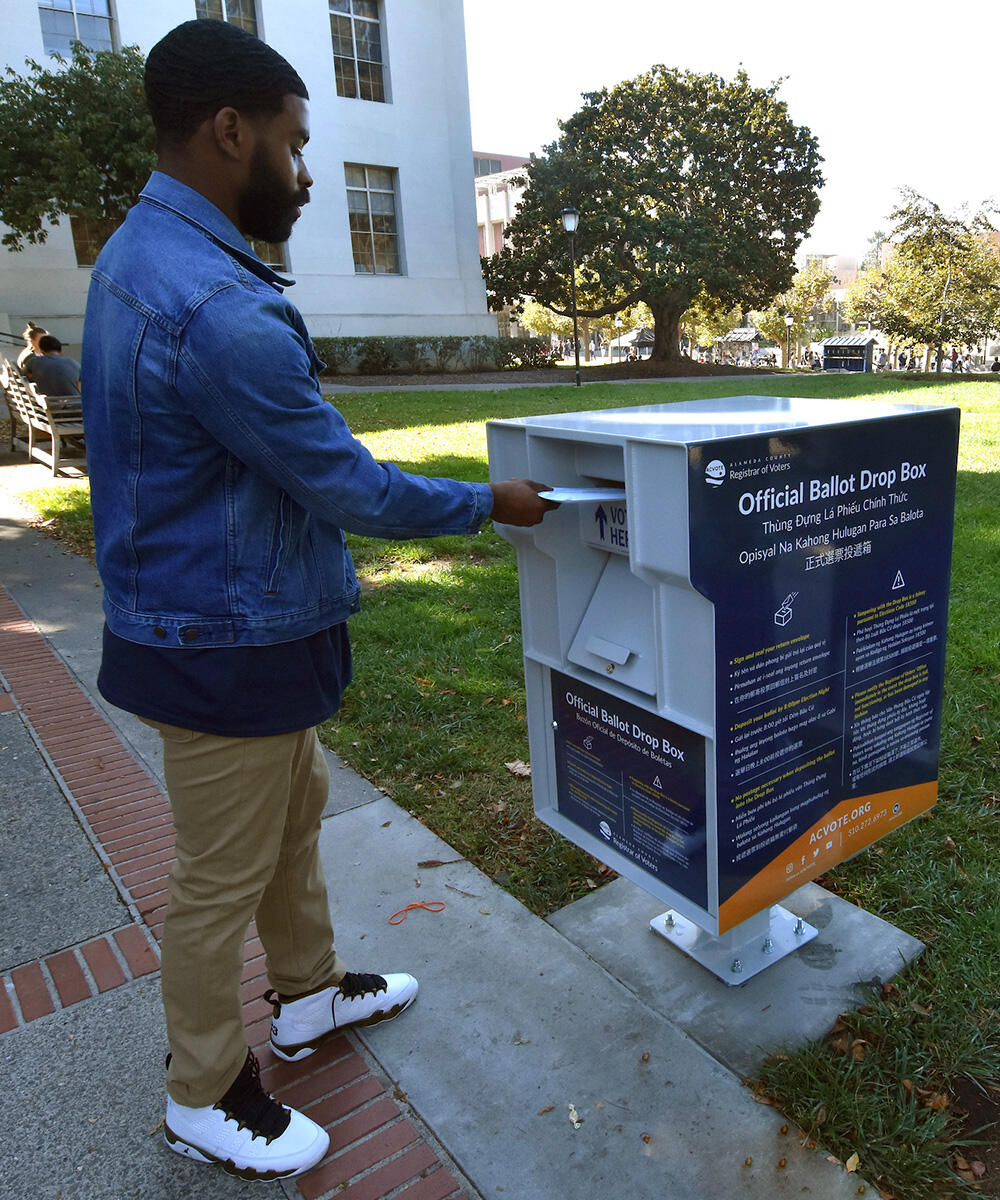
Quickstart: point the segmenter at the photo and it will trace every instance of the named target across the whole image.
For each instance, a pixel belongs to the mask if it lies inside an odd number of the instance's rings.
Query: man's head
[[[52,354],[62,354],[63,345],[60,340],[52,334],[44,334],[38,340],[37,346],[39,353],[43,355]]]
[[[207,118],[212,119],[222,108],[233,107],[245,117],[277,116],[284,106],[286,96],[293,95],[308,101],[308,92],[299,75],[284,58],[264,42],[232,24],[216,20],[191,20],[174,28],[150,50],[145,69],[145,89],[146,99],[160,146],[183,146]]]
[[[175,28],[150,50],[145,71],[146,98],[157,135],[161,169],[202,192],[228,215],[245,235],[273,242],[285,241],[306,202],[312,181],[301,157],[309,135],[306,102],[309,93],[300,77],[285,59],[265,43],[233,25],[213,20],[192,20]]]

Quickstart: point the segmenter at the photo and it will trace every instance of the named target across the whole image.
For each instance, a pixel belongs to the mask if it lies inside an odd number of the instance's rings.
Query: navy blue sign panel
[[[557,807],[562,815],[704,909],[707,905],[705,787],[705,739],[693,732],[553,670],[551,680],[553,706]]]
[[[720,910],[742,891],[734,918],[754,910],[752,888],[784,894],[931,805],[936,789],[958,431],[956,409],[704,444],[689,449],[690,558],[692,583],[716,608],[717,806]]]

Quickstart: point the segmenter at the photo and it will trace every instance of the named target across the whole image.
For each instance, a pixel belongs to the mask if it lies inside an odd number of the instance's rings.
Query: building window
[[[106,218],[89,218],[71,214],[70,223],[78,267],[88,267],[94,265],[103,246],[119,226],[119,221]]]
[[[196,15],[198,19],[213,19],[231,23],[256,36],[259,34],[254,0],[195,0]]]
[[[501,171],[501,160],[497,159],[474,156],[474,173],[476,177],[498,173]]]
[[[329,0],[331,31],[333,43],[336,85],[338,96],[381,102],[386,101],[381,33],[377,0]]]
[[[396,212],[395,171],[388,168],[351,164],[346,164],[345,169],[352,248],[356,273],[375,274],[401,274]]]
[[[110,0],[44,0],[39,5],[39,13],[44,50],[49,55],[58,54],[70,59],[73,41],[79,41],[94,51],[112,51],[114,48]]]
[[[257,239],[247,239],[251,248],[261,261],[276,271],[283,272],[288,268],[285,259],[285,245],[267,242]]]

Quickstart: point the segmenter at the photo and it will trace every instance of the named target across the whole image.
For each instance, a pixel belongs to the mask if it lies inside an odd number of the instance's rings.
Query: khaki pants
[[[169,898],[162,944],[162,992],[171,1056],[166,1087],[174,1101],[192,1107],[211,1105],[221,1098],[240,1072],[247,1054],[240,993],[245,934],[254,915],[265,953],[270,986],[283,995],[299,995],[338,981],[346,971],[335,952],[326,889],[317,847],[321,814],[328,798],[329,774],[314,728],[276,737],[224,738],[148,721],[161,734],[165,775],[176,831],[176,860],[169,879]]]

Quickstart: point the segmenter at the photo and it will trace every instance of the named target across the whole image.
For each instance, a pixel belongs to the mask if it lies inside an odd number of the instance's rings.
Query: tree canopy
[[[10,250],[21,250],[26,243],[43,243],[47,237],[46,223],[58,223],[60,216],[73,215],[118,222],[134,204],[155,163],[153,127],[143,99],[144,58],[137,47],[125,47],[121,52],[93,51],[76,42],[70,64],[60,58],[57,69],[46,69],[28,59],[24,76],[9,67],[0,84],[0,220],[9,227],[1,243]]]
[[[795,276],[789,289],[778,295],[765,311],[752,313],[753,324],[766,336],[780,345],[785,345],[786,339],[798,347],[810,337],[809,317],[830,311],[833,301],[830,289],[836,279],[835,273],[820,262],[814,260]],[[792,316],[792,325],[788,325],[786,319]]]
[[[903,191],[901,201],[891,215],[894,224],[890,239],[895,249],[885,266],[864,272],[845,298],[845,313],[852,322],[867,321],[894,339],[936,347],[939,369],[943,344],[972,345],[1000,327],[1000,261],[995,230],[985,209],[970,216],[945,214],[937,204],[911,190]]]
[[[702,292],[725,306],[762,306],[792,281],[794,253],[818,212],[821,156],[810,130],[795,125],[777,94],[779,83],[757,89],[742,70],[732,80],[657,66],[638,77],[584,96],[585,106],[560,125],[561,136],[527,164],[527,190],[505,235],[506,249],[483,262],[491,303],[497,308],[528,295],[561,314],[570,311],[570,264],[559,212],[570,204],[582,212],[574,243],[579,267],[578,306],[581,315],[601,317],[644,301],[652,313],[655,333],[653,356],[664,361],[679,356],[679,318]]]

